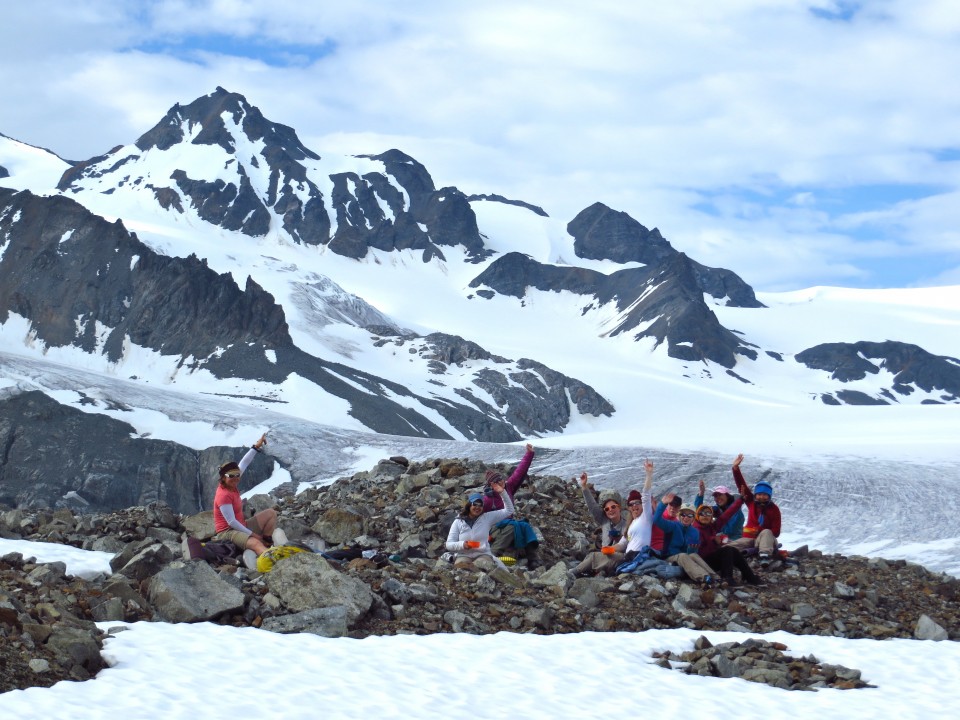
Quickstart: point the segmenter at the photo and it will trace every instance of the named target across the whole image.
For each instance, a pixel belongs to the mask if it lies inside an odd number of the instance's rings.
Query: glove
[[[601,552],[606,555],[611,555],[615,553],[616,551],[614,547],[612,546],[606,546],[602,548],[601,547]]]
[[[464,547],[467,549],[477,549],[481,546],[481,542],[469,540],[464,542]]]

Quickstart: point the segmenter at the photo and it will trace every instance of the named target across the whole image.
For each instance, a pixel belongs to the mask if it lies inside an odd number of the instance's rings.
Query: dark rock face
[[[318,359],[293,346],[283,311],[269,295],[250,278],[242,291],[228,274],[218,275],[195,257],[174,258],[158,255],[126,231],[120,223],[110,224],[71,200],[62,197],[40,198],[27,193],[0,192],[0,233],[9,240],[0,263],[0,322],[14,312],[30,321],[35,337],[51,347],[72,345],[116,362],[122,359],[126,342],[178,357],[192,369],[202,367],[220,378],[237,377],[280,383],[294,372],[350,403],[352,415],[376,432],[448,439],[449,434],[417,411],[388,398],[387,394],[410,398],[416,403],[435,410],[469,438],[491,441],[516,441],[524,435],[499,408],[479,407],[469,396],[462,404],[418,396],[399,384],[343,365]],[[540,410],[541,419],[531,426],[522,425],[524,434],[533,427],[559,432],[568,419],[568,411],[559,413],[552,400]],[[267,358],[266,351],[275,353],[275,363]],[[534,417],[533,410],[514,417]],[[606,401],[593,400],[598,408]]]
[[[137,437],[133,426],[104,415],[91,414],[60,404],[37,390],[0,400],[0,444],[5,449],[0,464],[0,504],[16,508],[70,508],[84,512],[114,510],[162,501],[178,512],[191,513],[210,508],[217,484],[217,469],[223,461],[242,457],[246,449],[217,447],[195,451],[175,443]],[[248,489],[267,479],[273,472],[273,461],[258,458],[243,475],[241,488]]]
[[[6,178],[10,176],[10,174],[8,170],[4,166],[0,165],[0,178]]]
[[[857,391],[842,389],[835,393],[835,398],[826,395],[822,398],[825,403],[834,404],[833,400],[848,404],[885,404],[899,402],[897,395],[906,396],[918,389],[928,392],[941,392],[939,401],[945,403],[960,403],[960,360],[946,356],[936,356],[915,345],[895,341],[875,342],[862,341],[854,343],[828,343],[815,346],[796,354],[796,360],[810,368],[830,372],[832,378],[843,383],[858,381],[885,370],[894,376],[891,386],[881,392],[882,397],[873,397]]]
[[[609,275],[582,268],[543,265],[520,253],[508,253],[492,263],[470,283],[471,287],[487,286],[501,294],[522,298],[530,287],[544,291],[566,290],[581,295],[592,295],[596,301],[584,307],[584,313],[613,301],[623,314],[609,335],[616,335],[653,322],[647,328],[635,334],[635,340],[653,336],[658,345],[667,341],[669,356],[693,362],[708,359],[730,369],[736,364],[738,354],[755,360],[756,352],[723,326],[703,300],[703,291],[697,283],[694,265],[683,253],[675,253],[658,265],[620,270]]]
[[[283,310],[251,279],[242,292],[229,275],[218,275],[194,256],[184,259],[159,256],[125,230],[120,222],[110,224],[69,199],[58,197],[41,198],[26,192],[0,195],[0,230],[9,240],[0,264],[0,321],[6,321],[12,311],[30,320],[37,338],[50,346],[74,345],[88,352],[101,352],[114,363],[122,357],[125,339],[165,354],[206,358],[220,349],[239,343],[257,343],[261,348],[291,345]]]
[[[600,203],[595,203],[578,214],[567,226],[567,230],[575,239],[574,248],[578,257],[614,261],[619,263],[638,262],[655,267],[669,265],[679,253],[662,236],[658,229],[649,230],[625,213],[615,211]],[[751,287],[734,273],[724,269],[711,268],[691,262],[696,285],[703,291],[718,299],[727,298],[727,304],[736,307],[764,307],[757,300]]]

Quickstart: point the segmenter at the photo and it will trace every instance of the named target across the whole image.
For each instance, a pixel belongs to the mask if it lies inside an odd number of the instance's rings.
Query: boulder
[[[368,612],[373,602],[373,593],[366,584],[355,578],[335,570],[322,556],[311,553],[299,553],[278,564],[266,577],[269,590],[280,599],[287,608],[296,612],[320,608],[342,606],[346,609],[347,623],[352,627]]]
[[[194,622],[212,620],[226,613],[242,610],[244,606],[244,597],[242,592],[221,578],[211,566],[204,562],[174,562],[152,577],[148,584],[148,597],[160,618],[170,622]]]

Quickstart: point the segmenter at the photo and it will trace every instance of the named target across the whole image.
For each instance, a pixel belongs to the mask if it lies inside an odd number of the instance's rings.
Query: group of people
[[[751,491],[739,469],[744,457],[741,453],[732,463],[732,472],[739,496],[735,497],[724,484],[713,488],[714,505],[704,504],[705,484],[701,479],[698,494],[692,504],[686,504],[674,493],[666,493],[651,513],[653,463],[645,462],[646,479],[642,492],[631,491],[627,503],[630,516],[623,516],[619,495],[609,491],[601,492],[598,504],[587,484],[587,474],[582,474],[580,480],[588,510],[601,526],[601,549],[588,554],[573,571],[575,577],[626,572],[647,573],[667,565],[679,568],[687,577],[706,586],[737,584],[736,569],[745,583],[757,585],[763,582],[744,557],[744,550],[756,548],[761,568],[768,566],[777,552],[781,523],[780,509],[772,500],[773,488],[767,481],[759,481]],[[748,508],[745,519],[742,507]]]
[[[686,504],[674,493],[666,493],[654,507],[652,490],[654,465],[648,460],[644,462],[645,480],[642,489],[629,492],[625,514],[619,493],[605,489],[595,496],[584,471],[579,478],[585,505],[600,529],[599,548],[588,554],[571,572],[578,577],[632,572],[643,573],[665,568],[668,573],[682,574],[705,586],[736,584],[740,581],[756,585],[763,582],[746,559],[743,552],[755,547],[761,568],[768,566],[777,552],[781,521],[779,507],[772,501],[773,487],[766,481],[758,482],[751,491],[739,469],[744,457],[740,453],[731,465],[738,496],[723,484],[712,489],[713,504],[704,504],[705,484],[701,479],[698,494],[692,504]],[[476,566],[487,570],[501,563],[497,543],[517,554],[526,554],[531,568],[540,563],[535,534],[526,522],[512,520],[513,496],[525,477],[535,451],[528,443],[525,456],[506,482],[494,471],[487,472],[488,492],[472,494],[451,526],[445,546],[460,567]]]
[[[780,508],[772,501],[773,487],[762,479],[750,490],[740,470],[743,453],[733,460],[732,472],[738,496],[723,484],[712,488],[713,504],[704,504],[705,484],[701,479],[695,501],[688,505],[674,493],[666,493],[654,507],[652,490],[654,465],[648,460],[644,462],[645,480],[641,490],[631,490],[627,498],[627,510],[624,514],[620,494],[604,489],[597,498],[588,483],[587,472],[581,474],[579,481],[588,512],[600,528],[599,549],[588,553],[572,571],[575,576],[610,575],[626,572],[644,573],[653,571],[682,574],[705,586],[736,584],[735,569],[747,584],[763,583],[743,555],[755,547],[761,568],[769,565],[777,552],[781,523]],[[526,444],[524,457],[506,480],[497,471],[487,471],[483,491],[471,492],[449,529],[445,547],[456,567],[489,570],[524,557],[530,570],[540,566],[539,534],[529,522],[514,517],[514,496],[526,479],[535,454],[532,444]],[[264,553],[272,543],[278,517],[275,510],[265,509],[245,520],[238,488],[240,477],[266,443],[265,433],[239,461],[221,464],[213,511],[216,539],[231,541],[254,559]]]

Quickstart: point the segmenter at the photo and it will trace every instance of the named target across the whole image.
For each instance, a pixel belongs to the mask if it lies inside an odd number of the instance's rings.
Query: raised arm
[[[650,520],[652,525],[653,504],[652,499],[652,495],[653,473],[654,467],[652,462],[646,459],[644,464],[645,472],[645,480],[641,494],[641,500],[643,508],[643,512]]]
[[[735,459],[732,465],[732,473],[739,492],[742,496],[745,503],[750,503],[753,499],[753,492],[749,489],[740,469],[740,465],[745,457],[741,452]]]
[[[604,513],[598,504],[592,492],[587,486],[588,476],[586,472],[583,472],[579,479],[580,484],[582,489],[582,493],[589,512],[598,525],[602,525],[606,520]]]
[[[654,525],[666,531],[672,531],[676,522],[663,517],[663,514],[670,501],[675,497],[675,493],[668,493],[661,499],[656,508],[653,515],[653,521]]]
[[[262,452],[262,448],[267,442],[266,437],[266,433],[263,433],[261,437],[255,442],[240,461],[238,464],[240,472],[243,473],[252,462],[256,455]]]
[[[693,502],[694,507],[699,508],[703,504],[706,489],[705,485],[705,481],[701,478],[698,484],[698,493]]]
[[[512,497],[516,491],[522,484],[527,475],[530,466],[535,455],[534,447],[527,442],[525,454],[514,471],[507,480],[505,486],[506,490]]]
[[[503,509],[486,512],[483,516],[491,527],[495,524],[513,515],[514,513],[514,505],[510,496],[502,482],[495,482],[490,484],[496,493],[497,491],[504,505]]]
[[[723,528],[729,520],[737,512],[741,512],[741,508],[743,504],[743,496],[737,498],[717,519],[717,526]]]

